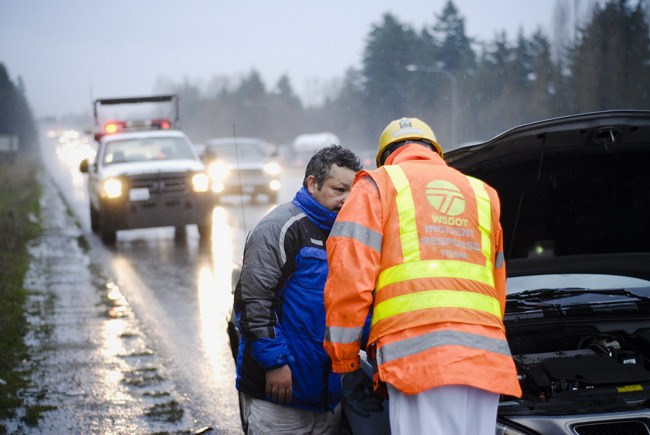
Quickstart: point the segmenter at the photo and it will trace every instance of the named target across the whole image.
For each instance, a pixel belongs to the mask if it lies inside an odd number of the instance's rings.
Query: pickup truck
[[[116,244],[117,231],[142,228],[173,226],[177,233],[184,234],[186,225],[197,225],[201,239],[209,239],[211,235],[213,210],[216,203],[216,197],[206,168],[187,135],[178,129],[178,99],[174,94],[148,97],[100,99],[95,101],[95,114],[97,150],[94,159],[84,159],[79,166],[81,172],[88,175],[89,212],[92,231],[99,234],[106,245]],[[172,103],[175,113],[172,119],[160,118],[109,120],[100,126],[100,109],[107,105],[129,105],[143,103]]]

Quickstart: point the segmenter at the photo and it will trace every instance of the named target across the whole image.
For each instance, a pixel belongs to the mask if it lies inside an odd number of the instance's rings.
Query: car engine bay
[[[573,414],[582,407],[584,412],[590,412],[583,406],[585,401],[590,402],[590,406],[637,406],[650,402],[650,328],[646,327],[630,333],[622,331],[600,332],[593,325],[577,324],[571,326],[566,324],[539,328],[533,333],[530,326],[509,329],[508,334],[513,358],[517,367],[524,396],[518,403],[525,404],[528,410],[558,413],[557,405]]]

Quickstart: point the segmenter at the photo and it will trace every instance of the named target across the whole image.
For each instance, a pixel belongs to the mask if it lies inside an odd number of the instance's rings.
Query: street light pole
[[[406,66],[407,71],[414,72],[439,73],[444,75],[449,79],[450,85],[450,99],[451,113],[450,117],[451,129],[451,147],[454,147],[458,145],[458,108],[457,79],[453,74],[445,70],[438,68],[432,68],[410,64]]]

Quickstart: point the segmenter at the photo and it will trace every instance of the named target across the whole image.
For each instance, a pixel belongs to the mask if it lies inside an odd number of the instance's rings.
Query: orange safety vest
[[[372,320],[368,342],[375,347],[379,379],[409,395],[442,385],[467,385],[502,394],[520,397],[521,391],[516,371],[505,335],[503,320],[505,305],[505,277],[498,197],[494,190],[481,181],[464,175],[448,166],[434,153],[418,144],[401,148],[389,157],[388,164],[376,170],[360,173],[355,180],[355,186],[339,215],[327,243],[330,271],[325,290],[327,316],[326,349],[332,358],[334,371],[346,372],[354,369],[365,316],[372,307]]]

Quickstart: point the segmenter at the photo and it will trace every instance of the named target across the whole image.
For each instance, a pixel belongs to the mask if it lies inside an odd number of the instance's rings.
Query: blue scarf
[[[337,213],[329,210],[318,202],[314,198],[305,187],[302,187],[296,194],[292,202],[308,216],[310,220],[314,222],[318,226],[326,231],[330,231],[334,223]]]

